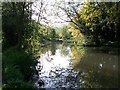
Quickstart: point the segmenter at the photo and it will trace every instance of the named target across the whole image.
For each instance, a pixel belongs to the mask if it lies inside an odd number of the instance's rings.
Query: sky
[[[66,6],[66,3],[62,4],[62,1],[62,0],[43,0],[43,1],[45,5],[43,5],[43,8],[46,4],[46,9],[47,7],[46,11],[46,13],[44,9],[43,12],[41,15],[43,18],[43,16],[47,18],[47,20],[45,20],[47,21],[43,20],[38,21],[43,24],[45,24],[45,22],[48,22],[46,23],[50,26],[59,27],[69,24],[68,23],[62,20],[63,19],[64,19],[65,21],[67,18],[65,14],[62,10],[58,11],[58,8],[56,6],[58,2],[59,4],[57,5],[60,5],[60,3],[62,7]],[[41,0],[38,0],[37,3],[35,2],[32,8],[34,8],[32,9],[36,11],[34,12],[40,13],[40,11],[38,10],[41,6]],[[38,16],[38,15],[33,14],[32,19],[37,20]],[[59,16],[61,17],[59,18],[58,15],[57,17],[55,13],[56,11],[59,12]],[[63,1],[68,2],[69,0],[63,0]],[[79,0],[79,2],[82,2],[84,0]],[[78,0],[74,0],[73,1],[78,2]],[[37,7],[34,7],[35,4]],[[71,2],[73,0],[70,0]],[[62,18],[61,20],[60,18]]]

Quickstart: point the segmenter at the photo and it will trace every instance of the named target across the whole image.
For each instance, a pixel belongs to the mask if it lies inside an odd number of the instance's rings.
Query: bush
[[[18,69],[14,66],[9,66],[3,69],[3,83],[7,83],[9,80],[14,79],[18,79],[23,80],[23,76],[19,69]]]
[[[36,62],[33,57],[28,54],[25,52],[21,50],[18,51],[17,49],[10,49],[5,52],[3,52],[3,71],[2,69],[3,75],[3,86],[4,90],[6,88],[29,88],[31,87],[32,89],[33,85],[30,83],[28,83],[33,75],[35,71],[35,68]]]
[[[35,90],[34,86],[32,84],[28,82],[24,82],[23,80],[17,79],[10,79],[12,80],[7,80],[9,81],[5,84],[3,86],[2,90],[11,90],[15,89],[20,90],[24,90],[25,88],[31,90]]]

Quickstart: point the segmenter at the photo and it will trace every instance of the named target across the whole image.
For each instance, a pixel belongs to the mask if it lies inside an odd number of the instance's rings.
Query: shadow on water
[[[107,48],[107,49],[102,47],[100,48],[87,48],[85,49],[85,53],[83,57],[82,58],[80,57],[79,63],[73,64],[73,67],[78,71],[82,73],[84,73],[84,74],[83,78],[81,78],[84,83],[80,85],[82,86],[80,87],[84,87],[84,88],[88,87],[92,87],[92,88],[96,87],[100,87],[113,88],[118,87],[118,53],[118,49],[115,50],[115,47],[114,50],[114,51],[108,49],[113,49],[111,48]],[[81,76],[81,75],[82,74],[78,75]],[[79,51],[78,48],[77,50]]]
[[[73,46],[61,44],[57,44],[53,43],[55,44],[50,44],[46,46],[40,48],[39,54],[40,56],[38,60],[39,63],[37,64],[36,68],[38,71],[39,76],[36,81],[35,85],[39,88],[117,88],[118,86],[118,50],[117,48],[103,47],[87,47]],[[43,84],[39,85],[38,83],[41,81],[42,82],[43,80]]]

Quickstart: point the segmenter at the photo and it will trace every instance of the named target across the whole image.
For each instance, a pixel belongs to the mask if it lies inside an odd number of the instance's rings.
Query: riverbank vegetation
[[[67,3],[69,7],[68,8],[64,7],[59,7],[59,9],[61,9],[66,13],[67,17],[67,18],[66,22],[70,22],[68,24],[61,27],[56,27],[41,23],[38,21],[32,19],[32,15],[36,13],[35,12],[32,7],[33,3],[34,2],[5,2],[3,3],[2,4],[2,51],[3,59],[2,57],[3,64],[2,68],[3,80],[3,89],[14,88],[28,88],[35,89],[32,79],[32,76],[35,74],[36,70],[35,66],[37,62],[35,57],[36,53],[38,53],[40,46],[46,45],[50,42],[55,43],[68,43],[77,45],[90,46],[104,46],[111,45],[109,46],[119,47],[120,43],[120,39],[118,39],[118,37],[120,33],[120,3],[118,2],[109,2],[105,3],[105,2],[100,3],[96,2],[87,2],[83,4],[78,3],[77,6],[71,6],[76,2],[67,2]],[[45,19],[45,17],[40,16],[40,13],[41,13],[46,10],[41,8],[41,12],[38,13],[39,18]],[[41,5],[45,4],[41,0]],[[78,7],[81,5],[83,7]]]
[[[68,20],[66,21],[70,22],[69,26],[69,30],[71,33],[73,39],[78,45],[82,42],[84,42],[84,44],[88,46],[88,45],[99,46],[108,45],[115,46],[119,45],[119,41],[118,37],[119,33],[120,26],[119,28],[120,20],[120,16],[117,15],[120,14],[119,4],[120,4],[119,2],[101,2],[103,3],[95,2],[91,2],[81,3],[83,4],[72,2],[68,2],[68,7],[62,7],[59,6],[66,14],[68,16]],[[79,7],[81,4],[81,6],[80,8],[77,8],[77,6]]]
[[[8,2],[6,3],[2,3],[2,31],[3,35],[2,39],[2,71],[3,79],[2,77],[3,86],[3,90],[7,90],[11,88],[16,88],[18,89],[23,88],[27,88],[36,89],[33,87],[32,76],[34,75],[35,69],[36,61],[32,54],[33,53],[27,52],[29,51],[28,48],[29,48],[28,45],[30,45],[28,41],[28,39],[31,39],[30,35],[34,33],[33,31],[35,31],[29,26],[33,23],[29,23],[33,21],[31,21],[31,10],[30,5],[31,7],[32,3],[18,2]],[[33,42],[32,40],[31,44]],[[35,26],[34,29],[36,28]]]

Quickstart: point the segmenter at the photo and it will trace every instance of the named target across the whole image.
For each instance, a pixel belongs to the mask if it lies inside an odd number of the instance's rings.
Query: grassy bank
[[[21,89],[20,90],[23,88],[30,88],[30,90],[34,90],[35,89],[33,85],[32,78],[33,75],[35,71],[35,67],[36,63],[35,59],[30,55],[24,51],[22,50],[18,50],[14,48],[10,48],[12,49],[7,49],[7,50],[3,52],[2,65],[3,63],[2,67],[3,81],[3,90],[9,90],[11,88]]]

